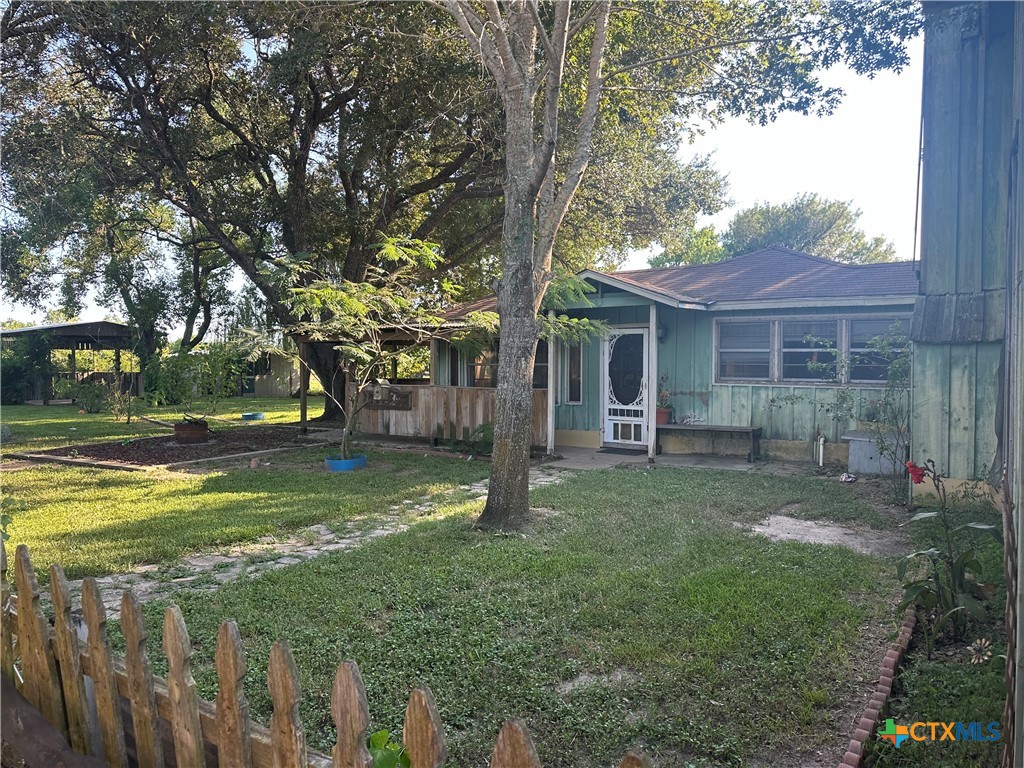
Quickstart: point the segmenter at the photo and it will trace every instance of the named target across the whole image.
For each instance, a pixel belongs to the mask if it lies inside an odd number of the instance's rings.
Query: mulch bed
[[[72,446],[35,452],[37,454],[110,462],[149,467],[201,459],[209,459],[243,453],[293,446],[301,440],[298,428],[281,426],[247,426],[222,429],[211,428],[210,438],[207,442],[199,444],[180,444],[173,436],[140,438],[122,442],[111,442]]]

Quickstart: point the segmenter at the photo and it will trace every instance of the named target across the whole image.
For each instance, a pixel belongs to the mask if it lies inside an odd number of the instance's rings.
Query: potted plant
[[[663,425],[671,423],[674,412],[674,406],[671,399],[672,393],[667,389],[668,381],[668,374],[663,374],[659,381],[656,412],[656,424]]]

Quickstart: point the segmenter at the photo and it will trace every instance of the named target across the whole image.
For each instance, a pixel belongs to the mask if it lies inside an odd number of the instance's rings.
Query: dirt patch
[[[843,546],[861,553],[884,556],[897,556],[906,553],[908,544],[903,537],[889,532],[883,532],[856,530],[839,525],[795,518],[784,514],[771,515],[764,523],[751,527],[751,532],[763,535],[773,540],[785,540]]]
[[[557,693],[567,695],[580,688],[596,685],[619,685],[628,684],[636,680],[638,676],[633,672],[622,668],[618,668],[607,674],[596,674],[585,672],[570,680],[559,683],[556,687]]]
[[[298,428],[282,426],[270,426],[254,427],[245,426],[232,428],[211,430],[208,442],[197,444],[181,444],[173,436],[141,438],[124,441],[78,445],[36,452],[37,454],[118,463],[135,466],[149,467],[194,460],[209,459],[243,453],[293,446],[303,441]]]

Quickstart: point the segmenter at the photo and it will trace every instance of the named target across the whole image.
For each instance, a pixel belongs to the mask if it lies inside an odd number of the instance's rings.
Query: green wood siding
[[[834,401],[838,386],[761,383],[714,384],[714,322],[716,318],[753,317],[764,319],[799,316],[846,317],[887,314],[908,316],[912,306],[835,308],[831,307],[725,312],[675,309],[658,305],[658,320],[665,328],[665,335],[658,345],[659,377],[667,373],[677,419],[693,411],[708,424],[763,427],[767,439],[810,441],[819,430],[830,440],[837,441],[843,432],[856,425],[854,420],[836,423],[826,411]],[[597,431],[601,425],[600,360],[601,340],[596,338],[583,346],[583,404],[556,406],[556,429]],[[592,307],[573,311],[568,314],[598,318],[612,325],[648,325],[650,303],[640,301],[634,306],[605,307],[597,297]],[[860,415],[883,393],[878,386],[855,387],[853,391]],[[795,401],[778,404],[778,398],[787,397]]]
[[[1006,305],[1010,170],[1013,118],[1011,78],[1014,58],[1014,16],[1021,8],[1013,3],[966,5],[927,4],[923,99],[924,145],[922,190],[921,285],[912,331],[914,341],[912,451],[915,460],[933,459],[941,470],[956,479],[989,478],[998,453],[997,418]]]

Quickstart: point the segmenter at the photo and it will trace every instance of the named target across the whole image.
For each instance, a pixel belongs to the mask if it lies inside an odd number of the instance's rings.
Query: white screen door
[[[647,408],[649,399],[647,392],[648,342],[646,329],[621,329],[612,331],[603,341],[603,355],[602,400],[604,411],[604,431],[604,443],[646,445],[648,428]]]

